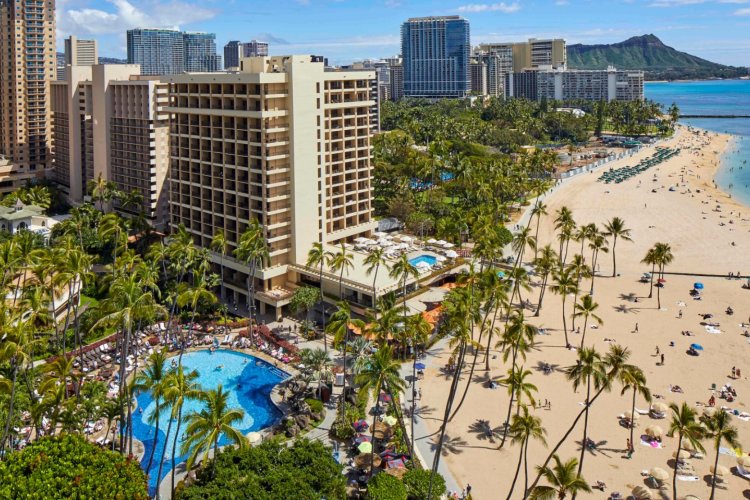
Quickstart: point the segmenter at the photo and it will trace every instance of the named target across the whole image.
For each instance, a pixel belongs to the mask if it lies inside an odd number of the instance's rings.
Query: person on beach
[[[634,332],[637,333],[639,332],[639,327],[637,322],[635,325]]]
[[[661,365],[664,366],[665,361],[665,357],[663,352],[660,357],[661,361]]]
[[[631,459],[634,451],[633,446],[629,438],[627,438],[626,443],[627,459]]]

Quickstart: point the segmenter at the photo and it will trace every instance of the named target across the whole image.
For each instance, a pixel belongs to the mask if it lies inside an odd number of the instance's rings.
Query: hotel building
[[[644,99],[644,75],[642,71],[626,70],[619,70],[611,67],[606,70],[540,70],[508,74],[508,97],[520,97],[533,100],[550,99],[558,100],[631,101]]]
[[[87,194],[87,184],[100,176],[114,183],[117,190],[127,193],[137,192],[144,198],[140,207],[115,205],[115,209],[127,216],[142,212],[153,227],[164,230],[168,219],[168,191],[166,187],[169,164],[169,116],[164,110],[168,102],[167,85],[155,78],[141,77],[139,65],[95,65],[91,66],[67,66],[64,80],[52,84],[52,125],[55,163],[54,178],[72,202],[81,202]]]
[[[19,186],[26,179],[34,177],[44,177],[51,164],[51,158],[49,88],[56,75],[55,24],[55,0],[0,0],[0,156],[7,165],[0,165],[0,189],[7,191]]]
[[[301,283],[318,285],[318,270],[306,268],[307,255],[313,244],[319,241],[335,252],[334,246],[371,233],[376,226],[372,208],[372,144],[375,71],[327,71],[322,59],[312,56],[274,56],[242,59],[237,74],[189,74],[169,76],[169,112],[172,116],[171,136],[170,211],[172,228],[184,225],[199,246],[208,247],[216,230],[223,230],[230,248],[223,259],[214,254],[214,263],[224,262],[222,298],[228,303],[245,308],[249,267],[232,256],[240,237],[253,219],[261,223],[271,259],[255,273],[255,297],[262,313],[268,306],[275,307],[278,315],[291,298],[293,289]],[[371,286],[347,273],[342,294],[353,301],[369,304]],[[324,286],[327,293],[338,295],[338,275],[325,269]]]
[[[64,57],[65,65],[83,66],[88,65],[93,65],[98,64],[98,52],[96,40],[82,40],[74,36],[70,36],[64,40]]]

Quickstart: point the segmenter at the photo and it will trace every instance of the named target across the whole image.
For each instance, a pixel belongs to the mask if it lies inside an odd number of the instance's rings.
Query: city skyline
[[[521,40],[533,37],[564,37],[570,43],[613,43],[638,35],[654,33],[668,45],[712,61],[740,66],[750,66],[750,38],[745,35],[750,27],[750,0],[624,0],[602,4],[581,0],[556,0],[488,2],[465,0],[435,3],[417,0],[284,0],[259,7],[239,0],[223,3],[213,0],[204,3],[182,0],[146,2],[142,0],[64,0],[58,4],[57,43],[70,34],[99,40],[101,56],[124,57],[125,30],[137,27],[162,27],[217,33],[216,47],[223,47],[229,40],[252,39],[270,42],[270,54],[314,53],[326,55],[333,64],[345,64],[357,59],[386,57],[400,52],[399,27],[409,17],[459,14],[471,22],[472,43]]]

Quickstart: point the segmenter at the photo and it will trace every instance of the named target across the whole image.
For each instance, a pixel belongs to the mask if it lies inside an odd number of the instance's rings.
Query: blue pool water
[[[201,385],[204,390],[215,389],[220,385],[230,393],[228,405],[232,408],[242,408],[245,412],[244,420],[234,425],[244,434],[253,431],[258,431],[271,425],[282,415],[270,399],[270,394],[274,386],[290,375],[261,360],[249,355],[229,350],[217,350],[213,354],[208,351],[197,351],[183,355],[183,367],[186,373],[195,369],[199,375],[196,381]],[[148,423],[149,417],[155,413],[155,403],[148,393],[142,393],[136,397],[139,409],[133,416],[133,436],[144,443],[145,453],[141,465],[145,470],[154,442],[155,427]],[[169,420],[169,408],[162,408],[160,412],[160,428],[154,457],[150,470],[146,471],[149,475],[149,489],[153,495],[161,480],[171,472],[171,448],[175,438],[176,419],[173,423],[161,479],[157,477]],[[187,458],[187,454],[180,454],[180,445],[184,437],[185,415],[202,410],[203,403],[196,401],[187,401],[183,407],[183,423],[178,437],[176,464],[184,462]],[[219,441],[220,445],[229,443],[223,436]]]
[[[437,258],[434,256],[424,254],[426,255],[421,255],[411,259],[409,259],[409,263],[413,266],[417,266],[419,263],[424,262],[430,265],[430,266],[434,266],[437,262]]]

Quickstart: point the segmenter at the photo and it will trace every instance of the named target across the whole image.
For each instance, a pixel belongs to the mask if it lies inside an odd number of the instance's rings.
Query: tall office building
[[[404,75],[404,97],[439,98],[454,98],[466,96],[471,91],[469,60],[471,51],[469,22],[458,16],[444,16],[440,17],[412,18],[402,25],[401,34]]]
[[[238,73],[209,75],[191,74],[170,76],[171,147],[170,206],[172,228],[183,223],[198,245],[208,247],[215,232],[222,229],[227,239],[230,257],[251,220],[259,221],[268,244],[270,259],[254,275],[256,294],[262,312],[269,305],[278,311],[291,300],[293,285],[304,280],[317,280],[317,271],[306,267],[307,255],[313,243],[336,244],[369,234],[376,226],[372,210],[372,119],[374,71],[327,71],[322,60],[309,56],[274,56],[242,59]],[[243,308],[247,302],[248,265],[233,258],[214,255],[214,263],[224,263],[222,298]],[[344,296],[367,294],[367,284],[355,285],[346,280]],[[323,279],[326,293],[339,294],[336,276]]]
[[[397,101],[403,98],[403,60],[399,57],[385,58],[385,60],[388,65],[390,78],[389,95],[390,100]]]
[[[96,65],[92,66],[67,66],[63,80],[52,84],[52,124],[55,165],[55,180],[72,202],[82,202],[87,192],[87,183],[99,176],[114,183],[117,189],[127,193],[138,192],[143,198],[141,207],[115,205],[115,209],[127,216],[142,211],[153,227],[164,230],[168,220],[168,190],[166,186],[169,163],[169,116],[164,110],[168,102],[167,85],[152,77],[139,76],[140,68],[136,65]]]
[[[10,165],[0,168],[0,189],[7,190],[13,189],[28,177],[43,177],[51,166],[51,146],[49,120],[49,92],[50,82],[55,80],[56,70],[55,27],[55,0],[0,0],[0,158]]]
[[[93,65],[98,64],[98,52],[96,40],[87,40],[79,39],[73,35],[64,40],[64,55],[65,65]]]
[[[519,72],[531,69],[567,69],[567,62],[566,41],[562,39],[532,39],[525,42],[507,43],[483,43],[478,46],[474,53],[495,54],[500,56],[502,67],[501,71],[505,74],[512,72]]]
[[[127,58],[128,64],[139,64],[143,75],[165,75],[182,73],[185,69],[185,58],[183,36],[181,32],[175,30],[159,29],[148,29],[138,28],[127,31]]]
[[[472,93],[478,95],[488,95],[488,65],[482,60],[475,59],[470,63],[471,89]]]
[[[239,68],[240,64],[240,60],[244,57],[268,56],[269,43],[254,40],[249,42],[231,41],[226,44],[224,48],[224,69],[235,68]]]
[[[215,72],[222,70],[221,57],[216,54],[215,34],[211,33],[203,33],[187,32],[183,34],[183,40],[185,60],[184,69],[188,72]]]

